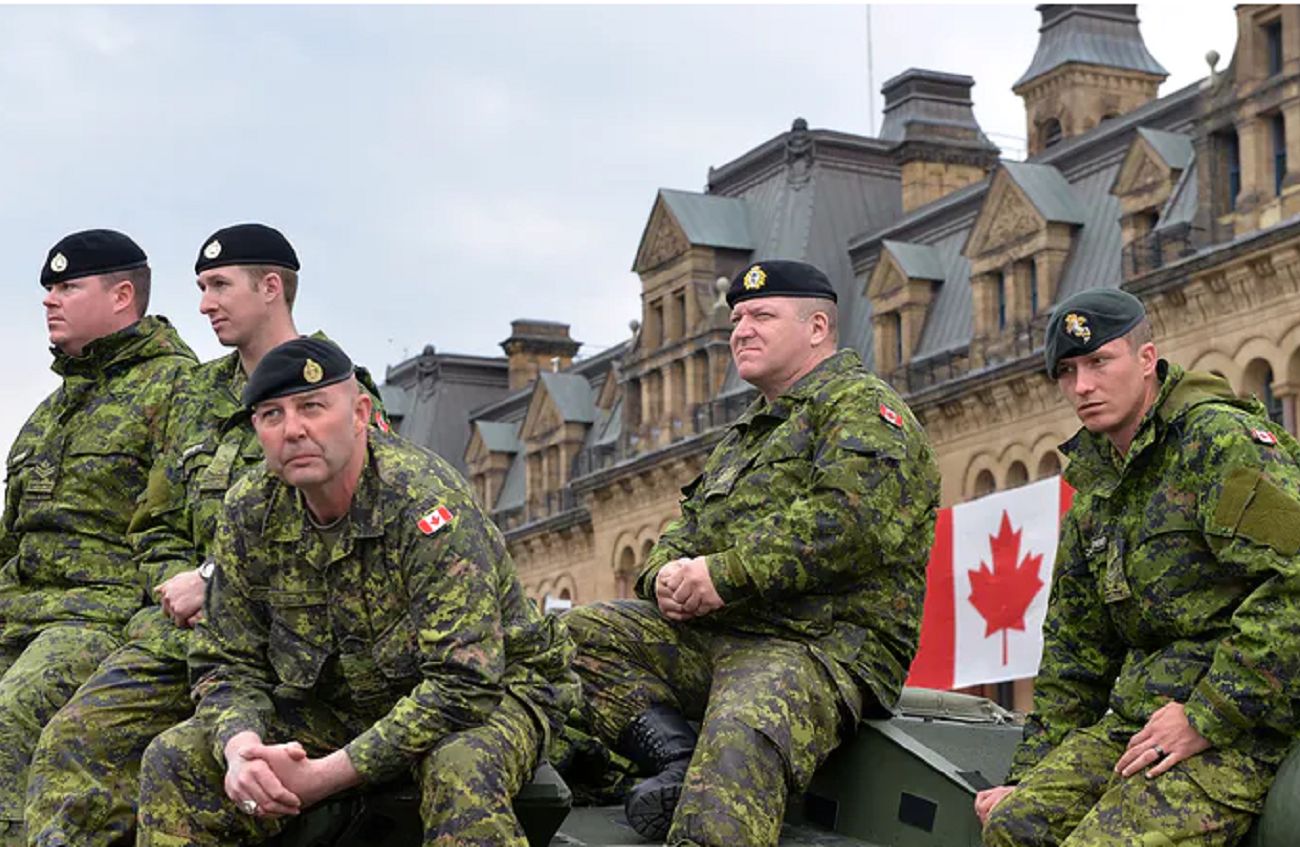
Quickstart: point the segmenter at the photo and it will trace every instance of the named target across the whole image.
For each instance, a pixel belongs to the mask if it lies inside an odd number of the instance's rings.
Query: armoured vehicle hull
[[[864,722],[857,736],[833,755],[818,772],[804,797],[792,799],[780,845],[789,847],[979,847],[980,826],[972,811],[975,792],[1003,781],[1022,730],[1012,715],[987,699],[922,689],[905,689],[898,717]],[[577,847],[620,847],[646,844],[624,821],[621,807],[569,808],[570,793],[553,772],[546,768],[516,799],[516,809],[534,847],[546,845]],[[300,826],[279,840],[279,847],[390,845],[396,847],[419,847],[420,831],[413,794],[403,797],[400,792],[374,801],[339,801],[304,816]],[[1298,748],[1281,768],[1263,815],[1242,847],[1295,847],[1300,838],[1300,752]]]

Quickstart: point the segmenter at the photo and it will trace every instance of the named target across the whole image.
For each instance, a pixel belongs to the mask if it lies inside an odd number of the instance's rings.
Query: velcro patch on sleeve
[[[880,417],[893,426],[901,429],[903,425],[903,418],[899,413],[882,403],[879,406],[879,411]]]
[[[1231,472],[1225,482],[1214,516],[1214,522],[1234,535],[1271,548],[1282,555],[1291,556],[1300,551],[1300,502],[1258,470],[1238,467]]]

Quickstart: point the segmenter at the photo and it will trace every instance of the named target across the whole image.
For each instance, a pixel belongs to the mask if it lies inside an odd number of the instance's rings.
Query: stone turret
[[[1125,114],[1153,100],[1168,73],[1150,53],[1142,37],[1135,5],[1045,4],[1037,7],[1043,17],[1038,46],[1029,68],[1013,86],[1013,92],[1023,99],[1026,107],[1028,152],[1032,156],[1063,140],[1087,132],[1105,120]]]

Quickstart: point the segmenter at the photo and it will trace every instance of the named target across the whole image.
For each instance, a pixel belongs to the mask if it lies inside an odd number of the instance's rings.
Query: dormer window
[[[907,364],[919,345],[929,306],[945,276],[944,264],[934,246],[885,240],[881,242],[880,258],[868,281],[867,294],[873,306],[874,352],[876,370],[884,375],[893,374]]]

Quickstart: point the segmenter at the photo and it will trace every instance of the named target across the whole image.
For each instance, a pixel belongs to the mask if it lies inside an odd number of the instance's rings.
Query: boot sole
[[[682,785],[676,784],[657,791],[649,792],[630,798],[625,811],[629,824],[641,836],[651,841],[662,843],[669,832],[674,812],[682,790]]]

